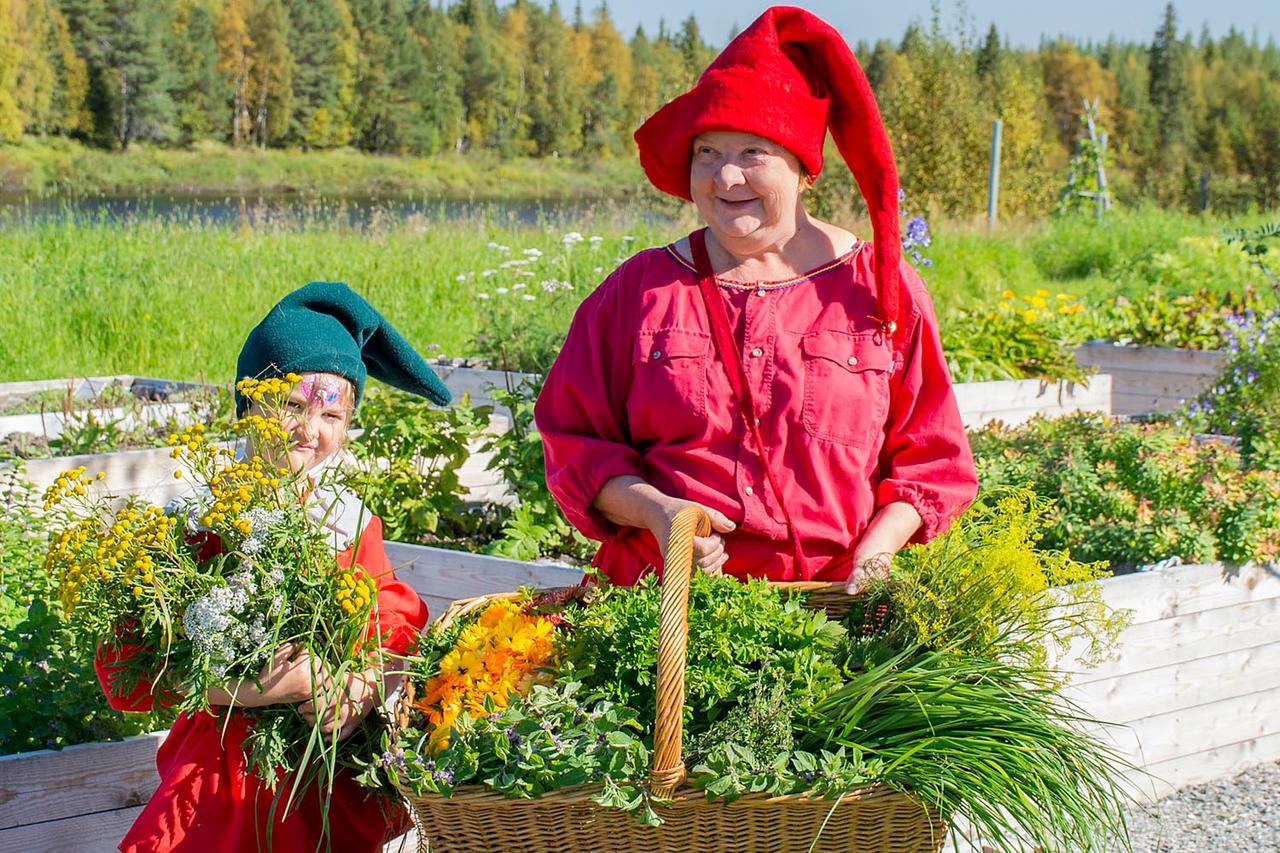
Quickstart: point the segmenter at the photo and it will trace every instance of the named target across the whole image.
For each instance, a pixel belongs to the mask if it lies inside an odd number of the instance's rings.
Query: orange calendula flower
[[[485,713],[486,705],[498,709],[506,708],[513,696],[522,695],[536,682],[537,671],[555,662],[554,624],[547,617],[525,613],[522,601],[500,600],[489,604],[472,623],[462,630],[454,646],[439,660],[439,672],[425,684],[421,698],[414,705],[432,727],[428,747],[434,752],[447,746],[450,732],[461,713],[476,715]]]

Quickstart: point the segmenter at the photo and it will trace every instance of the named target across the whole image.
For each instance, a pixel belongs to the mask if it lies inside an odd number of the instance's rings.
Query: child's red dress
[[[409,828],[404,807],[361,787],[349,772],[339,770],[328,804],[315,786],[294,801],[287,816],[271,820],[270,846],[266,838],[274,793],[248,771],[242,743],[249,729],[245,714],[234,709],[229,720],[206,713],[178,716],[157,755],[159,786],[119,846],[126,853],[161,851],[281,851],[285,853],[313,853],[317,851],[376,851]],[[395,579],[383,545],[381,520],[374,516],[365,527],[356,547],[349,547],[336,558],[345,567],[357,564],[378,584],[377,626],[383,635],[382,647],[393,653],[405,653],[428,619],[427,608],[411,587]],[[125,711],[148,711],[153,701],[149,683],[143,683],[128,696],[112,693],[110,674],[139,649],[125,644],[119,650],[101,646],[95,668],[112,708]],[[327,841],[323,831],[326,809],[328,825]]]

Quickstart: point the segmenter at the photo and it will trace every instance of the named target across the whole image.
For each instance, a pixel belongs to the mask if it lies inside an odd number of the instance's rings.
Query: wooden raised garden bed
[[[1085,344],[1076,350],[1076,359],[1080,365],[1093,368],[1112,377],[1112,413],[1119,415],[1141,414],[1156,411],[1172,411],[1210,387],[1224,364],[1226,356],[1223,351],[1197,351],[1173,348],[1118,346],[1108,342],[1096,341]]]

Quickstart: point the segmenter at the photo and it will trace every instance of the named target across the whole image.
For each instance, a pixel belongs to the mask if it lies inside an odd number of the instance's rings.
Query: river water
[[[368,228],[417,221],[433,222],[476,221],[509,226],[557,226],[609,219],[667,220],[667,214],[624,201],[506,200],[470,201],[438,198],[362,197],[319,198],[297,195],[157,195],[135,196],[34,196],[0,192],[0,228],[74,221],[125,225],[142,221],[166,221],[232,227],[341,227]]]

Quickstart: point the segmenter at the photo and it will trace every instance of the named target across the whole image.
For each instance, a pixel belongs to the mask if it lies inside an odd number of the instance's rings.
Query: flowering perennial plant
[[[555,651],[552,636],[554,625],[548,618],[527,614],[519,600],[499,600],[488,605],[475,620],[461,630],[454,645],[437,661],[438,673],[426,682],[422,696],[414,705],[432,727],[429,745],[432,752],[446,746],[453,728],[464,711],[474,717],[482,716],[490,710],[504,710],[514,695],[526,695],[542,669],[554,663]]]
[[[194,489],[166,511],[133,498],[119,502],[81,468],[65,472],[46,491],[43,502],[52,528],[44,564],[58,590],[64,616],[101,645],[142,649],[117,669],[113,690],[124,696],[146,681],[156,695],[183,712],[245,713],[252,716],[254,735],[248,745],[253,771],[274,786],[283,771],[298,771],[328,783],[341,746],[331,744],[289,704],[231,711],[209,705],[208,691],[215,687],[234,694],[242,681],[253,683],[278,646],[289,642],[306,650],[329,677],[316,677],[313,697],[319,709],[340,700],[336,692],[345,674],[367,668],[375,658],[377,643],[368,626],[376,605],[375,584],[358,566],[346,570],[337,563],[330,537],[308,517],[312,491],[335,484],[318,485],[266,460],[286,458],[288,436],[276,415],[297,377],[246,381],[237,389],[268,413],[241,418],[233,427],[254,456],[209,442],[199,425],[169,436],[172,456],[181,465],[175,475],[192,483]]]

